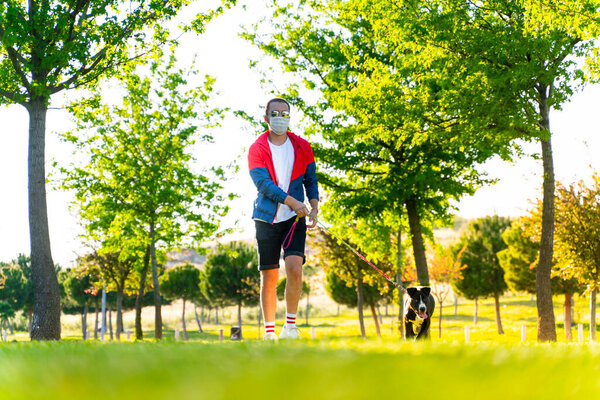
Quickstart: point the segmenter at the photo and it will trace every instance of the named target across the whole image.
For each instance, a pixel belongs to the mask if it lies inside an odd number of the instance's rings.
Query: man
[[[261,275],[261,303],[265,327],[265,340],[278,340],[275,331],[275,315],[277,303],[276,288],[279,276],[279,262],[282,246],[287,278],[285,291],[286,311],[286,319],[279,337],[283,339],[296,339],[300,337],[295,321],[302,288],[302,266],[305,261],[305,248],[306,228],[313,228],[316,224],[316,219],[311,219],[307,227],[305,217],[316,217],[318,212],[318,187],[315,173],[316,167],[311,146],[307,141],[288,131],[290,116],[290,105],[285,99],[275,98],[267,102],[264,120],[270,127],[251,146],[248,154],[250,174],[258,192],[257,198],[254,203],[253,218],[255,223],[259,257],[259,268]],[[310,212],[304,203],[305,191],[311,207]],[[297,225],[291,230],[298,217]],[[284,241],[289,232],[291,236]]]

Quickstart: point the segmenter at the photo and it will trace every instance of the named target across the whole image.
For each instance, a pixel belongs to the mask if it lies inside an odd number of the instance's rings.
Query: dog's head
[[[430,295],[430,287],[412,287],[407,289],[407,292],[410,297],[410,306],[413,310],[421,319],[425,319],[429,317],[427,314],[427,300]]]

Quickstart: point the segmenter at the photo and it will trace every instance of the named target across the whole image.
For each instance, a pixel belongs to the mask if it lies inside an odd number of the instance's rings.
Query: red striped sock
[[[296,314],[294,314],[286,313],[286,321],[287,325],[295,325],[296,321]]]
[[[275,331],[275,322],[266,322],[264,323],[265,329],[265,333],[274,333]]]

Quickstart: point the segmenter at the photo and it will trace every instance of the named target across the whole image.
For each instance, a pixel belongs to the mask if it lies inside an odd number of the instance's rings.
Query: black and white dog
[[[407,289],[408,296],[404,303],[404,318],[406,337],[407,339],[412,338],[418,339],[427,338],[429,335],[430,321],[435,308],[435,301],[430,292],[430,287],[412,287]]]

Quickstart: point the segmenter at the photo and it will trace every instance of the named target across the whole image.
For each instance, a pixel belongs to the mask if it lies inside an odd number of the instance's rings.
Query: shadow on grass
[[[473,315],[467,315],[461,314],[455,315],[451,314],[449,315],[444,315],[443,318],[444,320],[460,322],[469,321],[467,322],[472,322],[474,319]],[[493,321],[493,319],[486,317],[480,316],[477,317],[478,322],[484,322]],[[435,314],[434,317],[436,316]]]

